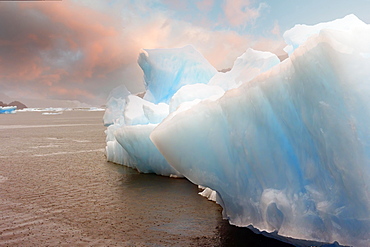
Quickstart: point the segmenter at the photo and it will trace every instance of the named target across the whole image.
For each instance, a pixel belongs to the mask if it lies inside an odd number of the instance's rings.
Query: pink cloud
[[[239,26],[250,22],[254,20],[259,17],[260,13],[259,14],[259,9],[252,8],[251,6],[251,2],[247,0],[226,0],[223,8],[226,16],[226,18],[229,23],[230,24],[234,26]]]
[[[281,32],[279,24],[276,20],[274,23],[274,26],[272,30],[271,29],[271,33],[277,36],[281,35]]]
[[[91,98],[92,93],[78,93],[78,88],[89,88],[95,90],[101,85],[101,81],[112,80],[110,76],[136,60],[139,49],[129,45],[125,46],[124,37],[122,33],[122,17],[106,13],[66,0],[62,2],[44,3],[31,2],[23,3],[5,3],[0,10],[0,22],[13,24],[9,26],[3,26],[0,36],[0,88],[19,90],[23,88],[28,90],[31,94],[33,89],[35,95],[42,93],[48,93],[51,97],[55,94],[73,98],[77,95]],[[47,90],[43,87],[48,86]],[[61,90],[64,87],[66,91]],[[54,86],[57,90],[53,90]]]
[[[89,98],[93,98],[95,96],[85,90],[80,89],[76,88],[72,89],[68,89],[63,87],[52,87],[48,90],[52,93],[57,94],[55,95],[66,96],[64,95],[72,96],[73,99],[77,99],[81,97],[81,96]]]
[[[149,22],[141,23],[137,23],[133,25],[126,31],[130,33],[129,37],[135,37],[135,43],[139,44],[142,48],[169,48],[180,47],[191,44],[205,56],[215,68],[219,70],[229,68],[232,66],[236,58],[242,54],[250,47],[254,47],[259,48],[265,51],[276,51],[280,46],[282,40],[274,39],[256,39],[248,35],[241,35],[235,31],[230,30],[218,31],[214,31],[210,30],[205,27],[196,26],[184,21],[170,21],[164,16],[158,15]]]
[[[43,5],[37,6],[43,13],[49,17],[52,22],[61,24],[66,31],[55,37],[57,39],[64,39],[67,43],[70,50],[75,50],[79,49],[83,51],[84,59],[77,75],[82,76],[90,77],[96,72],[96,68],[104,68],[101,72],[108,73],[113,70],[118,68],[122,63],[124,58],[122,56],[123,47],[121,42],[123,41],[120,32],[121,26],[116,22],[120,21],[110,16],[85,7],[79,6],[67,0],[68,4],[52,5]]]
[[[124,13],[118,6],[101,8],[90,4],[85,6],[70,0],[59,2],[37,3],[39,2],[5,3],[0,10],[0,27],[2,31],[0,35],[0,90],[4,88],[15,91],[24,88],[25,94],[53,98],[78,99],[90,102],[99,95],[104,100],[110,90],[120,84],[125,83],[132,92],[143,90],[142,73],[137,63],[138,54],[142,48],[167,48],[180,47],[192,43],[218,70],[231,67],[236,57],[240,56],[248,47],[254,46],[264,48],[274,47],[276,40],[258,41],[247,35],[241,35],[231,30],[219,31],[210,30],[209,26],[170,18],[168,12],[154,11],[144,4],[140,5],[124,5]],[[235,25],[241,25],[258,17],[259,9],[253,9],[248,1],[226,1],[225,8],[229,21]],[[196,3],[198,8],[206,11],[211,9],[215,3],[214,0],[203,0]],[[175,1],[173,8],[188,6],[188,2],[180,3]],[[11,25],[1,27],[1,23],[13,23]],[[149,13],[144,19],[142,13]],[[91,1],[100,6],[101,2]],[[120,1],[119,6],[124,4]]]
[[[186,0],[163,0],[163,4],[164,3],[172,9],[182,10],[186,9],[188,5],[188,1]]]
[[[56,73],[52,74],[48,74],[40,76],[39,80],[41,84],[51,87],[56,84],[61,80],[62,75],[66,73],[66,72],[62,70],[60,71],[56,70],[58,71],[53,71]]]
[[[286,56],[286,52],[283,51],[283,49],[286,45],[283,39],[281,38],[273,39],[261,38],[257,40],[256,40],[252,46],[251,44],[251,48],[262,51],[268,51],[273,53],[280,57],[284,57]]]
[[[214,4],[214,0],[203,0],[196,2],[197,8],[202,11],[210,11],[212,8]]]

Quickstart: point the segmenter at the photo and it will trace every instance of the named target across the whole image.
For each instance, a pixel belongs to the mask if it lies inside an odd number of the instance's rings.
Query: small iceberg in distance
[[[84,107],[68,108],[52,107],[49,107],[45,108],[26,108],[19,110],[16,111],[19,112],[37,112],[52,113],[56,113],[61,114],[64,112],[79,111],[98,112],[102,111],[101,112],[106,110],[105,107]],[[47,114],[42,114],[45,115],[49,115]]]
[[[64,112],[43,112],[42,115],[60,115]]]
[[[5,107],[0,106],[0,114],[12,114],[16,112],[17,106],[3,106]]]

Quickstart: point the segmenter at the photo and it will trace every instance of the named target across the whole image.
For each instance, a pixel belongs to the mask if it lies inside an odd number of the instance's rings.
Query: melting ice
[[[274,54],[249,49],[235,61],[233,69],[226,73],[218,72],[191,46],[178,49],[160,50],[145,50],[139,57],[139,63],[144,72],[147,91],[143,99],[131,94],[123,87],[114,91],[108,101],[104,122],[107,126],[107,154],[108,160],[135,168],[142,172],[151,172],[168,176],[184,176],[195,184],[209,188],[205,193],[221,204],[224,210],[223,215],[233,224],[239,226],[253,226],[262,231],[274,232],[281,236],[325,242],[338,242],[345,245],[368,246],[370,237],[370,27],[352,14],[341,19],[312,26],[298,25],[284,33],[289,57],[281,63]]]

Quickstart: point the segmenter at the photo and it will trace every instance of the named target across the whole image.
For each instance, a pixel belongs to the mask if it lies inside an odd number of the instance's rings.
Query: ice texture
[[[341,19],[337,19],[329,22],[321,23],[312,26],[299,24],[294,26],[293,28],[285,32],[283,36],[285,41],[287,45],[284,49],[289,55],[298,47],[306,42],[309,38],[314,37],[324,30],[331,30],[340,31],[336,33],[343,33],[345,32],[350,35],[346,38],[342,36],[342,40],[339,42],[346,42],[345,39],[350,42],[355,41],[355,37],[361,36],[361,32],[357,32],[362,29],[367,29],[367,24],[362,21],[355,15],[351,14],[352,15],[348,15]],[[349,47],[355,48],[354,43]],[[360,38],[361,39],[356,41],[367,41]]]
[[[131,167],[145,173],[155,173],[161,175],[176,177],[182,177],[182,175],[171,166],[168,163],[149,138],[151,132],[169,113],[169,103],[174,95],[177,91],[177,96],[173,98],[171,105],[175,110],[182,103],[190,102],[194,99],[206,99],[211,98],[215,99],[223,95],[224,90],[217,86],[209,86],[205,85],[217,71],[199,52],[189,45],[182,48],[168,49],[157,49],[145,50],[139,56],[138,62],[144,73],[145,85],[147,89],[144,98],[130,94],[124,86],[114,89],[108,98],[107,109],[103,119],[106,126],[109,126],[106,131],[106,147],[107,159],[113,162]],[[193,97],[188,91],[193,90]],[[181,91],[187,92],[181,94]],[[178,90],[183,87],[184,89]]]
[[[17,107],[15,106],[7,106],[1,107],[0,105],[0,114],[12,114],[16,112]]]
[[[160,123],[169,113],[169,106],[164,103],[154,104],[139,97],[135,95],[128,95],[126,106],[124,112],[124,117],[126,125],[136,125],[140,124],[143,125],[151,123],[154,124]]]
[[[221,87],[204,84],[194,84],[190,85],[186,85],[181,88],[175,93],[171,99],[169,106],[169,109],[170,113],[171,113],[177,110],[181,104],[183,104],[187,102],[192,102],[197,103],[205,99],[211,99],[215,100],[221,97],[225,92]]]
[[[251,80],[258,75],[270,69],[274,66],[280,63],[279,58],[274,54],[267,52],[257,51],[249,48],[244,54],[237,58],[231,70],[225,73],[219,72],[210,80],[209,85],[217,85],[221,87],[225,90],[233,89],[239,86],[243,83],[247,82]]]
[[[172,167],[170,166],[162,155],[154,145],[149,138],[149,136],[152,131],[156,126],[155,124],[149,124],[145,125],[141,125],[125,126],[117,129],[115,133],[115,137],[117,141],[129,155],[131,160],[128,160],[130,164],[128,165],[136,169],[140,172],[147,173],[155,173],[159,175],[178,177],[182,177],[182,175]]]
[[[184,85],[199,83],[208,83],[211,78],[217,71],[193,46],[189,45],[182,48],[164,49],[145,49],[139,56],[138,62],[144,73],[145,86],[147,90],[144,99],[157,104],[161,102],[168,103],[173,95]]]
[[[114,113],[121,112],[119,117],[113,114],[105,114],[104,119],[104,123],[113,122],[107,127],[106,134],[106,153],[108,161],[128,166],[138,170],[139,172],[148,173],[155,173],[159,175],[178,177],[182,177],[182,175],[169,165],[162,155],[150,140],[149,136],[154,127],[168,115],[168,105],[163,103],[157,105],[147,101],[135,95],[128,95],[125,99],[120,98],[110,97],[108,101],[111,105],[108,105],[109,113]],[[125,88],[118,88],[119,91],[126,93]],[[114,116],[114,121],[111,121],[111,116]]]
[[[120,123],[118,122],[123,121],[123,114],[126,103],[126,97],[131,94],[130,93],[124,85],[122,85],[112,90],[108,97],[106,107],[105,113],[103,117],[103,121],[105,126],[108,126],[115,123],[115,122]]]
[[[139,63],[143,69],[147,91],[144,99],[131,95],[124,99],[124,110],[107,129],[107,159],[145,172],[151,172],[163,175],[184,176],[192,182],[206,189],[201,194],[223,206],[223,216],[236,226],[253,226],[261,231],[272,232],[271,236],[281,236],[323,242],[338,242],[343,245],[368,246],[370,238],[370,69],[370,27],[351,14],[345,18],[312,26],[296,26],[283,35],[289,47],[289,58],[280,63],[274,54],[249,49],[235,61],[233,68],[228,73],[217,73],[194,48],[148,50],[140,55]]]
[[[354,25],[352,29],[349,22],[348,30],[322,29],[294,51],[288,59],[252,80],[226,92],[224,96],[215,101],[202,102],[163,121],[151,134],[151,139],[170,164],[192,182],[215,190],[221,199],[225,215],[231,223],[240,226],[252,225],[262,231],[275,232],[282,236],[327,242],[337,241],[344,245],[367,246],[370,241],[370,105],[370,58],[364,55],[370,51],[369,25]]]

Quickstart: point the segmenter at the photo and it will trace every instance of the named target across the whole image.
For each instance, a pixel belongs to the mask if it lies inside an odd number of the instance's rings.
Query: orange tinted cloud
[[[123,53],[124,49],[122,43],[120,20],[114,18],[107,14],[96,11],[83,6],[76,5],[69,1],[64,1],[67,2],[63,4],[47,5],[40,5],[36,6],[43,13],[48,16],[52,22],[62,24],[66,31],[60,34],[56,39],[64,39],[67,43],[69,50],[74,51],[79,50],[83,52],[83,60],[76,75],[90,77],[96,72],[96,68],[100,69],[99,73],[108,73],[118,68],[124,61]]]
[[[112,89],[124,83],[131,92],[143,91],[142,73],[137,63],[137,57],[142,48],[167,48],[180,47],[192,43],[218,70],[231,67],[236,57],[240,56],[248,47],[257,46],[264,47],[266,43],[271,47],[275,40],[256,40],[247,35],[242,35],[232,30],[212,30],[206,25],[184,20],[176,20],[166,11],[154,10],[144,2],[133,5],[128,1],[116,1],[112,7],[103,1],[80,2],[69,0],[58,2],[2,2],[0,8],[0,67],[0,91],[18,91],[20,95],[34,95],[34,97],[42,97],[62,99],[78,99],[86,102],[104,104],[107,96]],[[229,21],[235,25],[258,18],[258,9],[253,9],[249,2],[236,1],[227,1],[225,7]],[[211,9],[215,2],[211,0],[197,1],[196,7],[205,11]],[[190,4],[184,1],[185,7]],[[22,94],[22,88],[26,93]]]
[[[250,1],[242,0],[225,0],[224,10],[227,20],[231,25],[236,26],[244,25],[251,21],[252,21],[259,17],[260,14],[258,9],[252,8],[251,5]]]
[[[214,4],[214,0],[204,0],[196,2],[196,4],[199,10],[204,11],[208,11],[212,9],[210,8],[212,8]]]
[[[111,74],[117,75],[116,71],[122,69],[136,59],[138,51],[134,56],[130,47],[125,47],[122,32],[122,19],[109,14],[66,0],[61,2],[42,3],[38,2],[10,3],[1,3],[0,14],[0,58],[0,89],[17,90],[25,88],[31,93],[33,88],[36,94],[42,92],[49,97],[53,97],[53,94],[74,98],[78,95],[89,98],[94,92],[87,93],[78,88],[87,88],[94,91],[99,87],[103,87],[102,80],[109,82],[116,80],[115,84],[119,84],[120,78],[110,78]],[[63,92],[62,88],[70,88]]]
[[[90,93],[85,90],[79,89],[77,88],[69,89],[61,87],[52,87],[48,90],[51,92],[56,94],[60,96],[64,96],[67,95],[72,97],[72,99],[76,99],[81,98],[81,96],[89,98],[94,98],[94,95]]]

